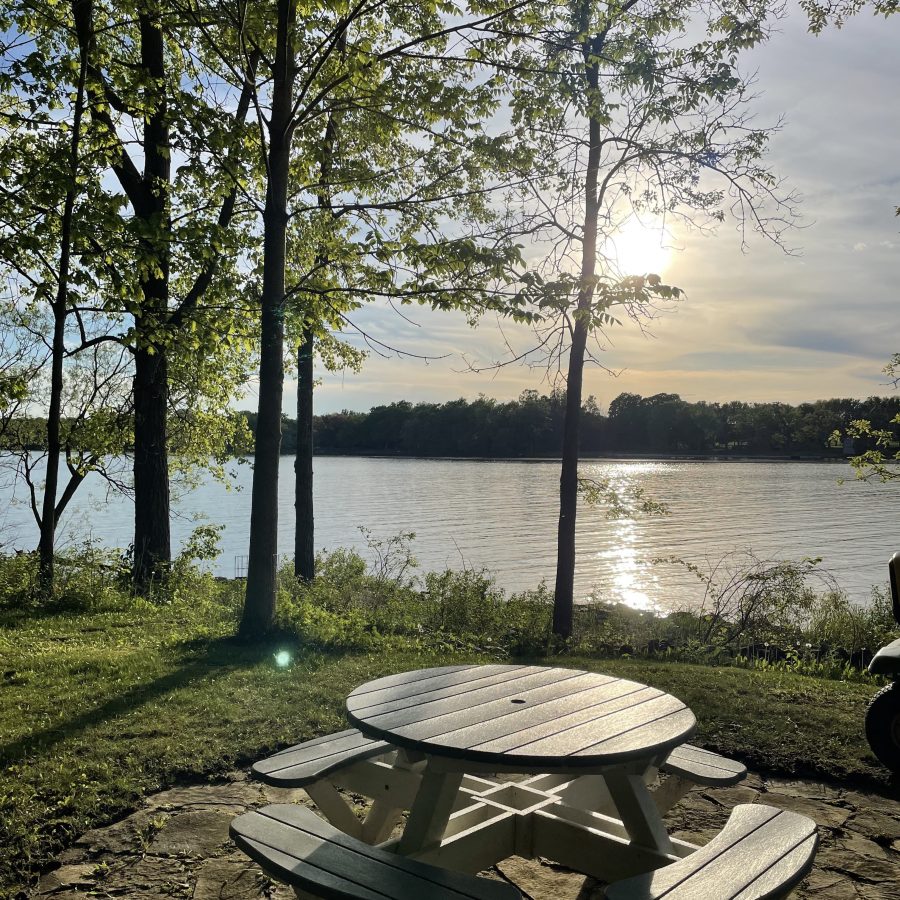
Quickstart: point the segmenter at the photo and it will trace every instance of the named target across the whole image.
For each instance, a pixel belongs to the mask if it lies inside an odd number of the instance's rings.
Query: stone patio
[[[297,802],[312,805],[304,791],[276,789],[248,780],[245,773],[235,772],[227,782],[176,788],[149,797],[142,809],[113,825],[88,832],[58,858],[59,866],[45,875],[30,896],[60,900],[82,900],[86,892],[97,898],[191,898],[195,900],[291,900],[294,891],[269,879],[228,841],[229,820],[248,809],[268,802]],[[758,801],[802,813],[814,819],[820,826],[820,843],[813,872],[793,897],[826,900],[896,900],[900,895],[900,801],[811,781],[770,778],[751,773],[738,787],[714,790],[696,789],[674,808],[668,818],[675,835],[703,843],[720,830],[734,804]],[[485,875],[515,882],[525,897],[537,900],[598,900],[604,895],[599,883],[547,862],[513,858]]]

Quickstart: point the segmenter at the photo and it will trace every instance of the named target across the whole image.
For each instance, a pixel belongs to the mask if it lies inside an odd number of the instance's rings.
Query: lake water
[[[576,598],[585,600],[592,594],[636,605],[668,609],[697,604],[701,595],[698,580],[674,564],[653,565],[653,558],[674,556],[705,567],[730,551],[750,550],[763,557],[795,559],[816,555],[853,599],[865,600],[873,584],[885,584],[887,559],[900,545],[900,483],[870,484],[855,481],[849,465],[831,463],[607,460],[584,463],[582,472],[610,478],[618,487],[641,486],[650,498],[667,503],[671,515],[609,521],[603,510],[582,505],[578,516]],[[319,457],[315,458],[316,548],[367,547],[360,525],[382,540],[403,531],[415,531],[413,550],[422,570],[469,567],[490,569],[501,586],[514,591],[554,581],[559,462],[550,461],[492,461]],[[176,501],[172,535],[177,548],[199,520],[225,525],[216,573],[227,576],[244,573],[248,540],[251,468],[241,465],[231,491],[212,481]],[[61,523],[63,543],[92,539],[110,546],[123,546],[131,540],[133,507],[128,499],[107,495],[101,483],[87,480]],[[0,487],[0,540],[5,545],[32,549],[38,540],[23,487]],[[280,552],[290,554],[293,548],[293,459],[282,458],[280,490]]]

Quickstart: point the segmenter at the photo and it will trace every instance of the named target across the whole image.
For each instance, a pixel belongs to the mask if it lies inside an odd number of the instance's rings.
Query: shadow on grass
[[[256,665],[272,655],[272,644],[242,644],[231,637],[202,642],[192,642],[187,647],[189,654],[179,668],[150,682],[135,686],[76,716],[0,746],[0,765],[10,765],[35,752],[44,752],[58,743],[119,715],[125,714],[146,703],[196,682],[213,680],[230,672]]]

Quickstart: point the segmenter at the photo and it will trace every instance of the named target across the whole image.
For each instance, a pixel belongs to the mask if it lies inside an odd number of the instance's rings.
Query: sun
[[[668,243],[668,236],[663,228],[654,223],[644,222],[633,216],[613,235],[607,238],[604,248],[604,253],[621,276],[642,275],[649,273],[662,274],[671,261],[672,250]]]

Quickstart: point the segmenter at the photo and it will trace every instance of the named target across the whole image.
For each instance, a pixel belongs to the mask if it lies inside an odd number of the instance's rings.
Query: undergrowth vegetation
[[[276,624],[281,635],[322,651],[368,652],[383,648],[433,652],[450,651],[474,652],[496,657],[538,657],[562,653],[601,657],[652,657],[708,664],[787,670],[821,677],[868,679],[864,670],[875,649],[891,640],[897,630],[887,589],[875,586],[868,604],[853,603],[837,588],[816,559],[771,562],[746,553],[729,555],[706,569],[675,558],[656,561],[681,564],[699,580],[696,608],[663,614],[599,600],[577,607],[572,638],[563,643],[552,634],[552,594],[543,583],[530,591],[506,593],[485,569],[418,573],[409,532],[380,541],[365,531],[369,557],[343,548],[317,556],[317,577],[311,584],[295,578],[288,564],[280,570]],[[62,610],[97,612],[148,602],[156,606],[188,602],[195,612],[208,607],[214,621],[238,622],[243,583],[214,578],[205,565],[217,556],[217,529],[204,527],[197,530],[173,564],[167,580],[156,585],[148,601],[136,600],[129,592],[130,563],[126,555],[84,544],[57,561],[59,594],[50,601],[36,595],[36,561],[29,553],[0,557],[0,608],[24,614]]]
[[[576,608],[574,636],[564,644],[552,635],[552,594],[543,584],[530,591],[507,594],[485,570],[431,572],[416,578],[410,533],[381,542],[368,538],[372,566],[358,553],[342,549],[319,557],[317,578],[311,585],[295,580],[289,569],[281,570],[278,621],[280,628],[318,646],[367,651],[384,644],[435,650],[447,648],[480,652],[502,657],[570,653],[600,657],[631,656],[661,657],[698,663],[784,669],[831,678],[867,677],[863,671],[875,649],[889,640],[896,628],[887,591],[875,587],[869,604],[855,604],[836,588],[816,560],[771,563],[743,553],[719,561],[708,573],[693,564],[683,563],[701,582],[697,608],[665,615],[600,600]]]

